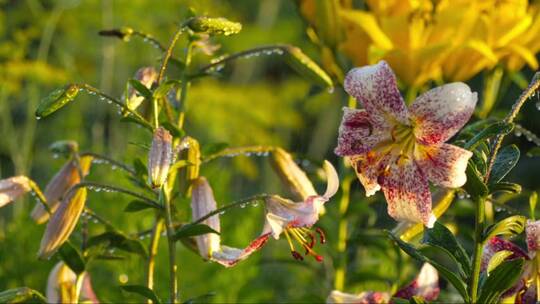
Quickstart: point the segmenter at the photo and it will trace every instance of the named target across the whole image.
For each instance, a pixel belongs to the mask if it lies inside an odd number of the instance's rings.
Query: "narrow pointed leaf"
[[[35,113],[35,117],[39,118],[48,116],[63,107],[70,102],[78,95],[79,91],[79,86],[75,84],[71,84],[53,91],[49,95],[42,99]]]
[[[518,184],[506,182],[500,182],[489,186],[490,190],[490,193],[499,192],[503,192],[515,194],[521,193],[522,187]]]
[[[130,79],[128,82],[140,95],[149,100],[153,99],[152,98],[152,92],[143,84],[138,80],[134,79]]]
[[[174,237],[174,240],[178,240],[184,238],[196,236],[211,233],[219,234],[220,233],[206,225],[202,224],[189,224],[183,226],[176,230]]]
[[[501,181],[511,170],[516,165],[518,161],[520,156],[520,152],[519,148],[515,145],[510,145],[502,148],[497,155],[494,163],[492,169],[491,174],[489,178],[489,183],[495,183]]]
[[[84,259],[79,251],[70,243],[66,242],[60,248],[58,252],[61,258],[64,262],[71,270],[77,274],[79,274],[85,271],[85,263]]]
[[[132,293],[135,293],[144,297],[151,300],[154,304],[158,304],[162,302],[161,301],[158,297],[154,291],[145,286],[139,285],[123,285],[121,286],[120,286],[124,291]]]
[[[487,278],[482,286],[478,300],[478,303],[498,303],[499,300],[502,293],[512,287],[519,278],[523,269],[524,260],[521,258],[503,262],[494,269]]]
[[[482,178],[480,174],[473,164],[469,162],[466,169],[467,181],[463,188],[473,197],[485,197],[488,193],[488,189]]]
[[[500,122],[493,123],[476,135],[465,144],[463,148],[471,150],[482,141],[490,138],[497,135],[502,134],[506,134],[513,130],[514,125],[512,123],[508,123],[500,121]]]
[[[30,288],[26,287],[21,287],[17,288],[11,289],[0,292],[0,303],[28,303],[26,302],[35,303],[47,303],[46,298],[39,292]]]
[[[156,206],[153,205],[141,200],[136,200],[132,201],[125,207],[124,212],[137,212],[142,210],[151,209],[149,208],[157,209]]]
[[[526,222],[527,221],[526,217],[519,215],[515,215],[506,218],[488,227],[484,233],[486,241],[496,236],[510,236],[517,235],[523,232],[525,228]]]

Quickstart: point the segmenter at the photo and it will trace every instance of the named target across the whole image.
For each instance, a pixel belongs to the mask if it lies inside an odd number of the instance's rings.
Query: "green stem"
[[[169,261],[169,273],[170,277],[169,286],[169,294],[171,303],[176,303],[178,294],[177,274],[176,253],[176,243],[174,239],[174,225],[172,219],[171,202],[169,197],[163,187],[160,192],[159,200],[165,207],[166,232],[168,241]]]
[[[474,201],[476,206],[475,219],[475,233],[474,237],[475,241],[473,257],[472,266],[472,274],[471,278],[469,294],[471,295],[471,303],[477,303],[478,290],[480,275],[481,261],[484,242],[483,234],[485,221],[485,200],[484,196],[479,198],[475,198]]]
[[[347,247],[348,224],[348,220],[346,217],[346,212],[347,212],[350,200],[350,188],[353,178],[346,178],[342,181],[341,186],[342,194],[339,207],[338,241],[337,246],[338,260],[335,273],[334,285],[334,289],[339,290],[344,290],[345,288],[346,269],[347,259],[346,251]]]
[[[151,240],[149,248],[149,253],[147,267],[147,287],[153,291],[154,285],[154,278],[155,262],[155,258],[157,254],[160,236],[163,229],[163,220],[158,214],[156,217],[156,222],[152,231]],[[147,300],[147,304],[152,304],[152,300]]]
[[[187,96],[187,92],[189,87],[188,75],[188,71],[191,64],[193,44],[192,41],[189,41],[187,46],[185,60],[185,64],[184,71],[182,75],[182,86],[180,94],[179,107],[179,114],[177,124],[179,129],[183,129],[184,119],[184,113],[183,109],[185,109],[185,104]]]
[[[77,184],[71,188],[66,196],[73,191],[77,189],[82,187],[86,187],[90,189],[90,190],[94,189],[98,189],[106,191],[124,193],[144,201],[154,206],[154,208],[161,210],[162,206],[152,199],[140,194],[127,189],[122,188],[105,184],[98,183],[94,182],[89,182],[85,181]]]
[[[206,163],[211,161],[217,158],[224,157],[230,157],[244,154],[249,153],[269,153],[273,152],[276,148],[272,146],[264,146],[261,145],[257,146],[238,147],[230,148],[226,148],[216,153],[206,156],[202,161],[202,163]]]
[[[203,222],[207,219],[213,216],[232,208],[242,205],[244,205],[252,203],[258,203],[259,201],[263,201],[271,196],[267,194],[260,194],[258,195],[257,195],[242,199],[224,206],[211,212],[210,212],[197,220],[191,223],[192,225],[199,224]]]
[[[111,165],[119,168],[125,171],[131,175],[136,175],[136,173],[133,169],[126,165],[121,162],[120,162],[101,154],[90,152],[82,152],[84,153],[80,153],[80,157],[89,156],[93,157],[92,158],[101,160]]]
[[[184,31],[184,26],[181,26],[176,33],[172,39],[170,44],[166,51],[165,56],[162,63],[158,77],[157,82],[158,86],[160,84],[164,76],[169,61],[172,55],[173,50],[177,42],[181,35]]]

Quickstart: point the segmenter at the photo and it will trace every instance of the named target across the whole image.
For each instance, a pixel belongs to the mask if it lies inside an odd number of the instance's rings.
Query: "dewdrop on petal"
[[[1,180],[0,181],[0,208],[15,200],[31,190],[30,184],[30,180],[25,176],[16,176]]]
[[[172,160],[173,153],[172,152],[172,135],[165,129],[161,127],[155,130],[149,155],[148,160],[149,182],[152,188],[159,188],[165,183]]]
[[[86,188],[80,188],[74,191],[70,191],[60,204],[57,210],[52,216],[51,220],[48,223],[45,232],[43,236],[38,254],[39,258],[47,258],[56,252],[69,237],[75,227],[84,208],[87,194]]]
[[[277,148],[272,154],[270,160],[273,167],[282,181],[299,199],[304,200],[310,196],[317,195],[316,190],[304,171],[297,165],[290,154],[281,148]]]
[[[54,213],[63,197],[70,188],[81,181],[81,180],[75,159],[67,162],[49,182],[45,188],[44,195],[47,201],[50,211]],[[49,215],[41,203],[37,203],[31,213],[31,217],[39,224],[46,222],[49,218]],[[82,156],[79,160],[79,165],[83,175],[86,176],[89,172],[93,157],[89,156]]]

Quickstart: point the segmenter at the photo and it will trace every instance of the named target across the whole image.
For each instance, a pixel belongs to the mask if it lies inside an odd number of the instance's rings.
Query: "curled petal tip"
[[[323,166],[324,169],[327,177],[327,187],[324,195],[323,196],[324,198],[329,199],[336,193],[339,187],[339,178],[337,173],[334,167],[330,162],[325,160]]]

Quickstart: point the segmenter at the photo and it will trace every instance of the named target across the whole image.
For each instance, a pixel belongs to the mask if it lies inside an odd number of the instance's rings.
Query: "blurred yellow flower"
[[[402,83],[410,87],[420,87],[429,81],[463,81],[469,79],[481,71],[492,68],[498,64],[503,64],[508,70],[517,71],[527,64],[535,70],[538,66],[535,55],[540,49],[540,4],[537,0],[532,5],[526,0],[443,0],[439,1],[417,0],[366,0],[367,9],[339,8],[339,15],[342,28],[345,35],[339,47],[353,62],[355,66],[369,65],[384,59],[389,63]],[[310,22],[317,28],[318,20],[315,15],[317,0],[302,0],[300,4],[301,11]]]

